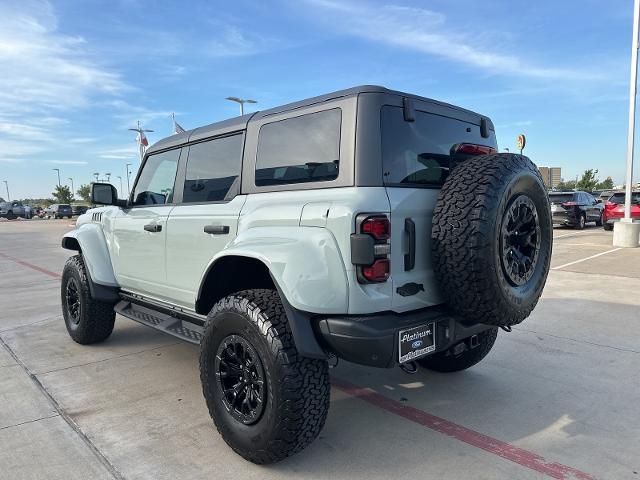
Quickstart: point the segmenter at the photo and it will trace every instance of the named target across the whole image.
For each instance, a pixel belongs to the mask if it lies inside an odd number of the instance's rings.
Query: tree
[[[604,190],[609,190],[614,188],[614,183],[611,177],[609,175],[605,180],[597,184],[597,189]]]
[[[85,202],[90,202],[91,198],[91,188],[90,184],[83,184],[78,188],[76,193],[77,193],[80,198]]]
[[[576,187],[576,181],[574,180],[570,180],[565,182],[564,179],[557,185],[556,190],[561,191],[567,191],[574,190]]]
[[[590,192],[595,189],[599,182],[597,176],[598,170],[590,169],[585,171],[579,181],[577,182],[576,187],[579,190]]]
[[[58,185],[52,194],[58,203],[66,204],[71,203],[72,199],[72,194],[69,187],[65,185]]]

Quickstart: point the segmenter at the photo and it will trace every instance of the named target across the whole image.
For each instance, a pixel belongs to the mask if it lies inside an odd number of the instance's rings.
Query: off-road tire
[[[605,223],[603,223],[603,229],[606,231],[612,231],[613,229],[613,224]]]
[[[583,213],[581,213],[578,218],[577,221],[577,222],[574,226],[574,228],[578,230],[582,230],[585,228],[586,224],[586,215]]]
[[[552,248],[552,223],[548,196],[538,169],[526,156],[500,153],[473,157],[454,168],[441,189],[434,211],[431,236],[432,262],[440,289],[447,303],[465,324],[481,323],[496,326],[508,326],[518,324],[528,317],[540,297],[548,274]],[[512,279],[513,273],[509,274],[503,257],[512,253],[502,246],[508,244],[503,234],[503,225],[509,211],[524,201],[535,207],[537,218],[533,231],[537,231],[535,262],[530,262],[531,267],[519,284]]]
[[[95,300],[91,297],[88,278],[82,255],[75,255],[68,259],[63,270],[61,284],[61,298],[63,315],[68,333],[74,341],[80,344],[90,344],[102,342],[109,337],[113,330],[115,319],[115,312],[112,304]],[[73,281],[77,289],[80,304],[77,322],[70,310],[67,294],[68,284]]]
[[[301,357],[296,349],[289,324],[278,293],[274,290],[257,289],[237,292],[222,299],[214,306],[209,314],[201,343],[200,372],[204,396],[211,416],[219,432],[227,444],[237,453],[253,463],[262,464],[277,462],[305,448],[317,437],[324,425],[329,408],[330,390],[327,361]],[[265,401],[261,414],[254,423],[246,425],[231,415],[223,401],[223,394],[216,375],[216,354],[221,343],[232,335],[239,335],[252,346],[260,359],[264,371]]]
[[[595,225],[598,226],[603,226],[603,216],[602,212],[601,212],[597,220],[595,221]]]
[[[452,349],[434,354],[425,358],[416,361],[421,367],[438,372],[446,373],[455,372],[467,369],[478,363],[486,357],[492,348],[496,340],[498,332],[498,328],[494,328],[483,331],[478,335],[478,345],[472,349],[468,346],[463,352],[457,355],[453,354]]]

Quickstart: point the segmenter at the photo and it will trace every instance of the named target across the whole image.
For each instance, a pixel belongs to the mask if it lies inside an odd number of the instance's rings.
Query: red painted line
[[[25,261],[19,259],[6,254],[0,252],[0,257],[10,260],[20,265],[27,267],[44,274],[50,276],[54,278],[60,278],[61,275],[52,271],[43,268]]]
[[[483,450],[555,479],[564,480],[574,479],[585,480],[595,480],[594,476],[570,467],[557,463],[550,463],[539,455],[485,435],[439,417],[430,414],[416,408],[405,405],[397,401],[384,396],[368,388],[364,388],[353,385],[338,379],[332,378],[332,385],[350,396],[356,397],[373,405],[430,429],[456,439],[467,444]]]

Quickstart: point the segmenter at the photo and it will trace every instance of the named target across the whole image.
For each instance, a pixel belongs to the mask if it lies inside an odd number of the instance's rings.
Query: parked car
[[[4,217],[10,219],[18,217],[25,217],[25,211],[24,207],[22,203],[18,201],[13,201],[11,202],[4,202],[0,203],[0,217]]]
[[[112,333],[116,313],[200,346],[200,377],[208,410],[223,438],[236,453],[255,463],[273,463],[304,449],[322,430],[330,403],[329,362],[338,358],[373,367],[400,367],[412,374],[420,367],[450,373],[472,367],[487,355],[496,341],[498,330],[525,321],[537,303],[548,275],[553,231],[547,194],[540,172],[526,156],[498,152],[493,123],[483,115],[437,101],[376,86],[361,86],[197,128],[165,139],[148,148],[129,200],[118,199],[115,187],[105,183],[92,183],[92,203],[104,205],[77,219],[77,228],[64,235],[61,247],[77,252],[65,264],[61,280],[61,298],[64,321],[70,337],[81,345],[102,342]]]
[[[604,209],[603,204],[598,202],[591,194],[581,191],[572,191],[568,192],[552,192],[549,194],[553,223],[556,224],[570,226],[579,229],[583,229],[588,222],[594,222],[598,226],[602,226],[602,213]]]
[[[600,201],[604,204],[615,192],[615,190],[602,190],[604,191],[600,192],[598,196],[595,196],[596,199]]]
[[[625,192],[616,192],[605,202],[603,216],[603,226],[605,230],[612,230],[614,223],[624,217],[624,207],[626,196]],[[640,191],[633,191],[631,198],[631,218],[640,219]]]
[[[78,216],[83,214],[87,212],[87,210],[91,207],[89,207],[85,205],[72,205],[72,213],[74,216]]]
[[[48,219],[52,217],[56,219],[65,217],[72,218],[73,213],[71,205],[67,204],[53,204],[45,210],[45,215]]]

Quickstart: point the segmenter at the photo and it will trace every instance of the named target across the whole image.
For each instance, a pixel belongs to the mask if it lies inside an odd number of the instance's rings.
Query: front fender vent
[[[92,214],[92,221],[98,223],[100,223],[102,219],[102,212],[97,212]]]

